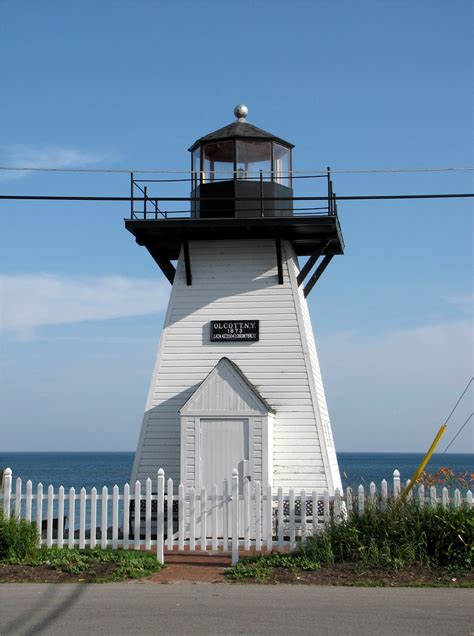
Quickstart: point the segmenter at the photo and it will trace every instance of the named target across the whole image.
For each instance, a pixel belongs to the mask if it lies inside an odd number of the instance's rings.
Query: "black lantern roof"
[[[255,126],[242,119],[238,119],[232,123],[200,138],[188,149],[191,152],[198,146],[206,142],[222,141],[232,139],[250,139],[270,141],[274,141],[283,145],[289,148],[294,148],[294,144]]]

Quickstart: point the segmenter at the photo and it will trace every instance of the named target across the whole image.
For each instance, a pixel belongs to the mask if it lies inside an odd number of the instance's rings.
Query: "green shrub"
[[[14,516],[7,518],[0,509],[0,561],[8,560],[20,562],[33,556],[37,549],[38,541],[36,525],[23,519],[18,519]]]
[[[306,543],[299,548],[298,553],[303,554],[309,559],[323,563],[338,562],[358,562],[368,567],[380,567],[399,568],[412,564],[435,565],[457,569],[468,569],[472,567],[473,548],[474,514],[473,510],[467,506],[457,509],[420,507],[413,503],[403,503],[399,500],[389,502],[384,510],[379,510],[374,506],[369,506],[363,513],[353,512],[338,523],[333,522],[326,530],[315,537],[309,538]]]
[[[421,507],[414,503],[404,503],[399,500],[390,500],[382,511],[369,504],[363,513],[351,512],[345,519],[333,520],[329,526],[314,537],[310,537],[291,554],[274,554],[241,561],[227,572],[234,578],[266,578],[274,567],[316,569],[336,563],[352,563],[367,569],[374,568],[397,569],[412,565],[437,566],[454,571],[465,571],[472,568],[474,548],[474,510],[469,505],[456,509],[437,507]]]

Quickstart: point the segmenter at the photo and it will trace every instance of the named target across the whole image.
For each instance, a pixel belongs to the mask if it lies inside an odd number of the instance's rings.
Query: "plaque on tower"
[[[247,341],[254,342],[259,340],[259,320],[227,320],[217,321],[211,321],[210,339],[212,342],[237,341]]]

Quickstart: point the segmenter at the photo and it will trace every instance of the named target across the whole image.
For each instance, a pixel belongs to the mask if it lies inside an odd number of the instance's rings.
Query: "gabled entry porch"
[[[272,460],[273,453],[272,442],[274,412],[268,403],[262,398],[237,365],[227,358],[223,357],[196,390],[180,410],[181,420],[181,482],[186,488],[207,489],[209,493],[215,484],[219,484],[219,490],[225,479],[230,483],[234,468],[238,470],[241,494],[244,478],[254,482],[271,483],[273,479]]]

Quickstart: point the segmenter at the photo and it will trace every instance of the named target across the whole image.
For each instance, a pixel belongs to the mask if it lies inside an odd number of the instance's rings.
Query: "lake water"
[[[24,482],[29,479],[35,484],[41,481],[45,487],[50,484],[56,488],[62,485],[67,489],[71,487],[78,489],[84,487],[88,490],[94,486],[99,488],[105,485],[110,488],[117,483],[121,488],[130,478],[134,452],[124,452],[103,453],[99,452],[59,452],[25,453],[0,452],[0,467],[12,467],[14,479],[21,477]],[[337,454],[344,487],[350,485],[368,484],[373,480],[378,486],[383,478],[390,482],[395,468],[399,470],[403,481],[410,478],[423,458],[423,454],[415,453],[358,453],[342,452]],[[427,468],[429,472],[434,472],[443,466],[451,468],[455,473],[474,473],[474,454],[434,454]]]

